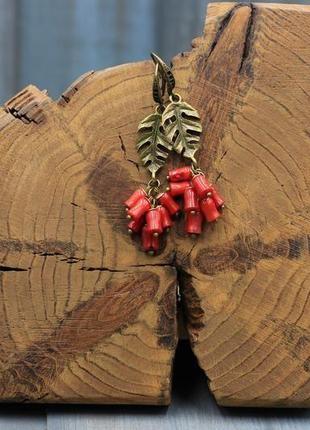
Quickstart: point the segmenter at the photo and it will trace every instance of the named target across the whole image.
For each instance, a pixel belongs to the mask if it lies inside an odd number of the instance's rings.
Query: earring
[[[155,112],[142,120],[138,127],[137,149],[142,163],[149,172],[151,176],[146,189],[139,188],[124,202],[127,212],[127,216],[130,220],[128,226],[128,232],[141,234],[142,249],[152,256],[160,249],[160,236],[169,230],[173,224],[173,219],[181,210],[180,202],[174,199],[183,199],[183,209],[185,213],[185,232],[195,237],[202,232],[203,219],[209,222],[215,221],[219,217],[224,206],[224,201],[206,177],[198,165],[195,155],[200,146],[200,136],[202,129],[199,114],[192,106],[182,100],[180,95],[173,92],[175,85],[175,81],[172,71],[156,54],[152,53],[151,56],[155,64],[155,69],[153,83],[153,98],[156,104]],[[159,171],[166,163],[169,154],[172,149],[192,163],[169,171],[167,177],[169,184],[165,192],[160,192],[161,183],[157,176]],[[167,105],[164,100],[166,88],[169,99]]]
[[[200,234],[202,230],[202,224],[204,219],[208,222],[216,221],[219,218],[224,207],[224,201],[213,185],[208,180],[203,172],[198,166],[195,156],[200,147],[200,137],[202,130],[201,122],[198,112],[190,105],[182,100],[181,96],[173,92],[174,88],[174,79],[172,80],[170,74],[173,74],[166,64],[157,56],[153,53],[153,60],[160,65],[164,78],[168,83],[167,90],[169,97],[169,102],[162,115],[162,122],[165,133],[172,146],[172,149],[183,157],[192,163],[189,165],[175,169],[169,171],[167,178],[169,182],[168,191],[171,196],[183,197],[183,210],[185,213],[185,233],[195,236]]]
[[[164,131],[162,115],[165,109],[163,96],[164,97],[167,82],[160,73],[160,65],[156,63],[153,84],[153,99],[157,105],[154,112],[141,121],[138,127],[138,132],[137,149],[142,163],[149,172],[151,176],[146,189],[140,188],[135,191],[124,203],[127,211],[127,216],[130,220],[128,226],[128,230],[129,234],[137,233],[141,234],[141,238],[143,250],[151,255],[155,254],[158,250],[160,246],[160,237],[164,232],[168,232],[173,224],[172,218],[180,211],[180,207],[168,192],[159,194],[161,183],[157,176],[159,171],[165,164],[172,146]]]

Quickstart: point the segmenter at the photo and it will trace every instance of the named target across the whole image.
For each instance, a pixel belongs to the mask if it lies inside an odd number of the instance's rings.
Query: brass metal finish
[[[166,81],[161,78],[160,80],[159,70],[159,66],[160,65],[156,64],[155,69],[153,83],[153,100],[161,106],[165,103],[164,102],[163,97],[165,93],[166,85]]]
[[[162,79],[166,82],[167,86],[167,91],[170,97],[170,95],[172,95],[174,87],[175,87],[175,79],[170,67],[156,54],[152,52],[150,55],[156,65],[158,65],[161,73]]]
[[[196,151],[200,148],[200,136],[202,129],[199,114],[192,106],[182,100],[178,94],[175,94],[170,97],[170,102],[163,113],[162,118],[164,131],[173,148],[177,153],[182,154],[182,156],[191,160],[195,164],[197,163],[195,156]]]
[[[156,206],[157,196],[159,192],[160,182],[156,177],[157,173],[165,164],[169,154],[172,149],[186,158],[191,160],[193,173],[197,174],[200,170],[197,165],[195,154],[200,145],[199,140],[202,129],[199,114],[192,106],[182,100],[181,96],[173,92],[175,85],[175,79],[171,69],[156,53],[150,53],[155,65],[153,84],[153,98],[157,105],[155,112],[141,121],[138,128],[138,133],[137,150],[140,156],[142,163],[151,174],[151,179],[148,184],[147,191],[148,196],[153,206]],[[169,96],[168,105],[165,101],[165,95],[166,89]]]
[[[144,166],[151,172],[152,178],[155,178],[157,172],[165,163],[172,147],[164,132],[162,125],[162,115],[158,111],[146,117],[139,125],[138,130],[139,138],[138,136],[137,149]]]

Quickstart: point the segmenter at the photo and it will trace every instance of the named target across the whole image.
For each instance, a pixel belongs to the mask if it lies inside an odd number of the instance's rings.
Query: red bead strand
[[[215,186],[211,186],[211,194],[213,201],[214,199],[215,204],[218,209],[223,209],[224,205],[224,200],[214,187]]]
[[[185,225],[185,232],[189,234],[195,235],[199,235],[201,233],[202,229],[202,224],[203,218],[201,212],[189,212],[186,214]]]
[[[145,197],[139,199],[135,206],[131,207],[128,211],[128,217],[136,221],[141,217],[151,208],[151,204],[149,200]]]
[[[139,233],[144,223],[144,218],[143,216],[137,220],[131,220],[128,224],[128,233],[130,234],[135,233]]]
[[[169,212],[171,216],[175,215],[180,211],[180,207],[178,204],[172,197],[168,192],[167,192],[160,194],[158,197],[158,199],[161,205],[163,205]]]
[[[187,187],[188,188],[190,186],[190,182],[186,181],[181,181],[183,182],[171,182],[168,188],[167,189],[171,195],[172,196],[174,197],[183,195]]]
[[[187,181],[189,181],[192,177],[192,171],[190,166],[185,166],[183,167],[174,169],[169,171],[168,174],[167,179],[172,182]]]
[[[200,202],[200,207],[203,214],[205,218],[208,222],[212,222],[216,220],[220,215],[212,198],[211,197],[207,197]]]
[[[161,215],[161,220],[163,229],[167,231],[167,230],[171,228],[173,224],[173,222],[170,215],[168,210],[163,206],[160,206],[158,207]]]
[[[163,230],[161,213],[159,207],[157,207],[149,210],[146,214],[146,222],[147,228],[150,233],[155,236],[158,236]]]
[[[184,227],[185,233],[194,236],[201,234],[203,221],[204,219],[208,222],[216,221],[221,215],[221,211],[224,206],[224,200],[202,172],[193,176],[192,170],[190,166],[186,166],[176,169],[170,170],[168,175],[169,183],[169,187],[167,192],[162,193],[155,198],[149,199],[146,191],[141,188],[137,189],[124,203],[127,209],[127,215],[130,220],[128,224],[128,233],[140,233],[143,250],[151,255],[155,254],[160,248],[160,237],[163,231],[168,231],[173,224],[172,217],[180,211],[180,205],[175,201],[173,197],[183,197],[183,206],[185,214],[185,220]]]
[[[135,206],[140,199],[146,197],[146,192],[142,188],[138,188],[124,203],[124,205],[128,208]]]
[[[199,211],[199,202],[198,197],[195,191],[192,187],[188,187],[184,192],[184,211],[187,212],[194,212]]]
[[[146,225],[145,225],[142,230],[141,241],[142,239],[142,246],[144,250],[144,251],[148,252],[148,251],[152,250],[152,241],[153,237],[151,233],[148,230]]]
[[[203,198],[206,197],[209,192],[211,192],[211,185],[207,179],[204,174],[198,174],[194,176],[192,180],[192,185],[197,194],[199,198]]]

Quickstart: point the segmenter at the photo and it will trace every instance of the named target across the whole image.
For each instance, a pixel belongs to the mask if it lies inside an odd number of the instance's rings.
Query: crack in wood
[[[59,106],[64,106],[68,104],[71,100],[74,95],[79,91],[81,87],[87,83],[95,74],[95,70],[92,70],[85,73],[75,80],[61,95],[57,102]]]
[[[9,266],[0,265],[0,272],[24,272],[30,270],[28,269],[16,267],[13,267]]]
[[[238,3],[223,17],[220,23],[217,31],[214,38],[209,50],[204,59],[205,63],[207,61],[215,49],[221,37],[229,23],[231,19],[235,13],[239,8],[244,6],[248,7],[248,4],[240,3]]]
[[[140,168],[138,163],[133,160],[129,159],[127,156],[127,150],[122,137],[120,133],[118,136],[119,137],[121,150],[123,154],[124,160],[125,160],[133,164],[136,168],[138,172],[140,172]]]
[[[257,10],[254,4],[249,2],[248,6],[251,10],[251,13],[249,18],[247,27],[245,35],[244,47],[242,55],[240,64],[239,73],[241,73],[246,70],[249,75],[250,75],[249,70],[250,72],[250,68],[245,66],[247,66],[247,62],[250,56],[253,43],[254,34],[255,30],[255,20],[257,12]]]

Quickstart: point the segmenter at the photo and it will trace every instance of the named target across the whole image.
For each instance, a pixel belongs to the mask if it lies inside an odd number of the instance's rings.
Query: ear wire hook
[[[165,91],[166,85],[166,81],[162,78],[160,83],[159,74],[159,68],[158,64],[156,64],[155,69],[153,83],[153,100],[161,106],[163,106],[164,102],[163,98]]]
[[[173,90],[175,86],[175,79],[171,69],[158,55],[153,52],[150,55],[155,65],[158,65],[159,70],[163,82],[164,80],[167,86],[167,91],[170,97],[173,93]]]

